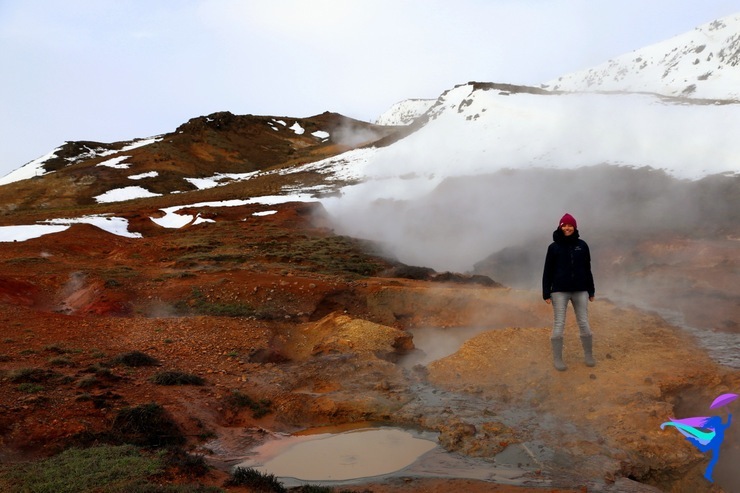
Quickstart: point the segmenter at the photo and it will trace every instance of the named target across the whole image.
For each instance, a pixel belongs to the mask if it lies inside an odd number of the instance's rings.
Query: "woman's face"
[[[573,225],[568,224],[564,224],[560,227],[562,231],[566,237],[571,235],[574,233],[575,229]]]

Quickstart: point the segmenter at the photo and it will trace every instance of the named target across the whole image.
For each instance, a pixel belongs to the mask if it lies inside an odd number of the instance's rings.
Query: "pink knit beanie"
[[[567,213],[560,219],[559,226],[560,228],[564,225],[572,225],[576,230],[577,228],[577,223],[574,217],[568,213]]]

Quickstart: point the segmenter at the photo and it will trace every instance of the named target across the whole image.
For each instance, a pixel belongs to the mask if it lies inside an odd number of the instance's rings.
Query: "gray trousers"
[[[554,315],[554,321],[551,339],[562,339],[564,331],[568,301],[572,303],[574,310],[579,331],[581,336],[591,336],[591,332],[588,319],[588,310],[589,296],[587,291],[578,291],[576,292],[552,292],[551,297]]]

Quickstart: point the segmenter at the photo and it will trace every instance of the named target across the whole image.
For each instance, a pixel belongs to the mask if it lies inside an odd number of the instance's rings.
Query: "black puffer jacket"
[[[585,241],[581,240],[577,230],[567,238],[559,228],[553,234],[553,242],[549,245],[546,256],[542,283],[543,299],[548,300],[553,292],[564,292],[587,291],[590,298],[595,294],[594,280],[591,270],[591,260],[589,248]]]

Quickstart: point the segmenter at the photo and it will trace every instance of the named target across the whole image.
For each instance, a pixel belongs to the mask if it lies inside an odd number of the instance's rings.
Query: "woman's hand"
[[[547,304],[551,304],[551,299],[549,298],[545,300],[544,300]]]

